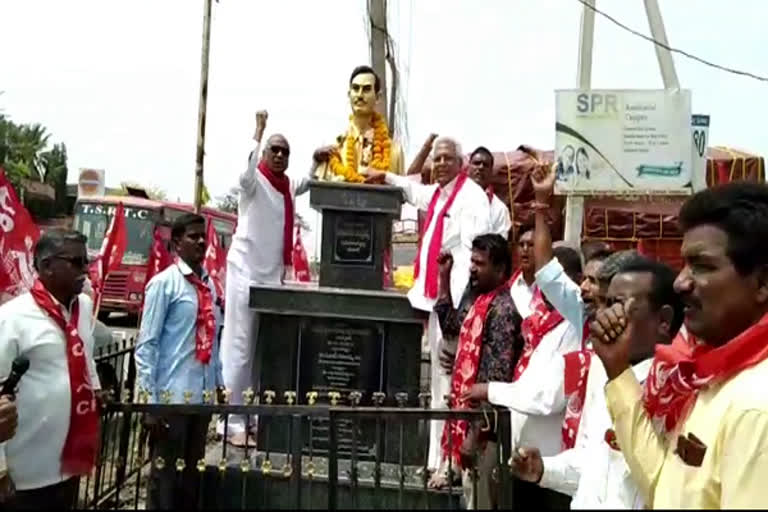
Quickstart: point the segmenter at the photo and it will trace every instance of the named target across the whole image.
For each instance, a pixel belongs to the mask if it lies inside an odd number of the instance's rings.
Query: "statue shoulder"
[[[396,174],[401,175],[405,175],[405,158],[402,146],[396,139],[391,139],[390,158],[390,171]]]

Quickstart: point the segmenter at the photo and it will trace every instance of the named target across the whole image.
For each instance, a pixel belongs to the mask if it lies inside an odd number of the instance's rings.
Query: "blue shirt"
[[[555,256],[550,261],[536,272],[535,281],[543,294],[557,311],[581,333],[586,319],[583,301],[580,288],[566,273]]]
[[[152,278],[146,286],[139,339],[135,352],[139,389],[150,393],[150,403],[162,402],[162,391],[171,391],[170,403],[185,403],[184,392],[193,392],[189,403],[198,404],[202,402],[202,391],[207,390],[214,391],[217,386],[223,385],[219,337],[222,320],[213,283],[204,270],[201,278],[212,291],[216,321],[215,333],[210,362],[203,365],[195,356],[195,337],[198,302],[195,287],[184,277],[194,271],[180,259]]]

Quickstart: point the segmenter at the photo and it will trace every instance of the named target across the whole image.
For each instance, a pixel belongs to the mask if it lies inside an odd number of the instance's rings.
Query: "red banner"
[[[33,249],[40,235],[39,230],[28,212],[20,202],[13,188],[6,178],[4,170],[0,166],[0,270],[0,305],[15,296],[30,290],[36,277],[33,262]]]
[[[303,246],[300,234],[300,228],[296,227],[296,234],[294,238],[294,245],[292,253],[292,261],[294,272],[294,277],[296,281],[303,282],[310,282],[310,269],[306,252]]]
[[[145,286],[151,279],[155,275],[159,273],[171,264],[173,260],[158,230],[155,230],[153,237],[153,243],[151,247],[147,269],[147,273],[145,281]]]
[[[215,287],[217,297],[221,302],[223,308],[225,298],[225,291],[224,287],[226,275],[226,256],[214,227],[213,221],[210,217],[206,220],[208,224],[206,238],[207,246],[203,266],[208,273]]]
[[[106,279],[110,272],[116,270],[120,267],[127,245],[127,234],[125,222],[124,208],[121,201],[117,207],[113,218],[103,240],[99,254],[89,267],[89,277],[91,281],[94,292],[94,300],[95,306],[94,313],[98,313],[98,308]]]

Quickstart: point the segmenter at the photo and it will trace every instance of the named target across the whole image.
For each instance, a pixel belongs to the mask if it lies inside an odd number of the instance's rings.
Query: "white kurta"
[[[566,399],[563,388],[564,382],[564,360],[562,356],[570,352],[581,350],[581,340],[575,329],[566,320],[547,333],[531,356],[528,366],[520,378],[513,383],[493,382],[489,384],[488,399],[492,404],[505,406],[511,410],[512,438],[512,448],[527,447],[537,447],[545,457],[560,453],[562,446],[562,426],[565,413]]]
[[[476,183],[467,179],[457,194],[444,219],[441,251],[449,251],[454,259],[450,279],[451,294],[454,306],[458,308],[461,297],[468,283],[472,242],[479,235],[491,232],[490,225],[490,210],[487,195]],[[433,408],[445,408],[444,397],[450,390],[450,377],[441,371],[439,360],[439,344],[441,337],[438,319],[432,308],[437,299],[426,297],[425,292],[428,248],[437,224],[438,215],[446,204],[456,184],[456,178],[440,190],[433,218],[423,233],[419,258],[420,272],[407,296],[413,308],[431,312],[427,327],[427,339],[430,349],[431,379],[431,404]],[[406,200],[420,210],[427,211],[438,184],[421,185],[406,178],[387,173],[387,182],[403,189]],[[430,440],[428,460],[428,468],[433,469],[439,468],[441,457],[440,442],[444,421],[432,421],[430,425]]]
[[[13,360],[20,355],[28,357],[31,366],[21,379],[15,399],[18,411],[18,427],[15,435],[3,445],[10,475],[18,490],[37,489],[58,483],[70,477],[61,473],[61,454],[69,431],[71,410],[70,378],[66,350],[66,339],[63,331],[34,300],[28,291],[0,306],[0,382],[10,375]],[[79,304],[78,333],[86,349],[87,368],[93,389],[99,389],[100,385],[93,356],[93,307],[91,299],[82,293],[78,298]],[[68,322],[71,312],[56,302]]]
[[[522,273],[521,273],[515,281],[510,285],[510,294],[520,315],[524,319],[531,315],[531,311],[530,304],[533,298],[534,289],[535,289],[536,284],[529,286],[526,282]]]
[[[509,209],[507,207],[494,193],[490,202],[490,228],[492,233],[495,233],[500,235],[507,239],[512,225]]]
[[[553,457],[545,457],[543,461],[544,469],[540,485],[572,496],[571,509],[644,509],[644,504],[641,494],[631,477],[629,469],[620,451],[612,449],[605,440],[606,431],[613,428],[605,400],[604,387],[608,380],[600,358],[592,357],[584,406],[574,448],[565,451]],[[639,381],[646,380],[653,359],[648,359],[632,367]]]
[[[443,223],[443,238],[440,251],[449,251],[454,259],[450,278],[451,296],[456,309],[469,279],[469,273],[472,241],[479,235],[491,232],[490,223],[490,209],[486,193],[475,183],[467,178],[449,209]],[[428,250],[438,219],[438,214],[446,204],[455,186],[457,179],[441,188],[432,222],[426,227],[422,237],[419,258],[420,273],[408,295],[412,307],[425,311],[431,311],[436,299],[425,296]],[[387,183],[400,187],[403,191],[406,200],[420,210],[427,211],[434,193],[438,188],[438,184],[426,185],[418,184],[406,178],[387,173]]]
[[[254,344],[258,333],[258,316],[248,307],[249,289],[252,284],[281,284],[284,271],[283,251],[284,205],[283,195],[275,189],[256,167],[261,157],[260,146],[258,142],[249,161],[247,169],[239,178],[238,224],[227,257],[225,317],[221,345],[221,352],[224,384],[231,392],[231,404],[242,404],[242,392],[254,385],[252,378],[253,359],[255,354]],[[292,199],[308,190],[310,179],[309,174],[299,179],[290,178],[290,188]],[[243,432],[245,424],[244,418],[232,417],[229,426],[231,433]]]

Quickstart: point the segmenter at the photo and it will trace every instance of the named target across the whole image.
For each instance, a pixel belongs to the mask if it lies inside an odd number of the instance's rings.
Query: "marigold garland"
[[[390,167],[391,145],[391,140],[388,133],[388,127],[382,116],[378,113],[373,113],[372,123],[374,134],[372,157],[369,167],[383,171],[388,171]],[[333,174],[343,177],[345,182],[350,182],[359,183],[364,181],[365,177],[357,172],[356,164],[357,160],[356,149],[355,151],[356,141],[349,129],[344,143],[345,151],[344,160],[345,164],[336,156],[331,156],[329,163]],[[353,118],[350,115],[350,122]]]

